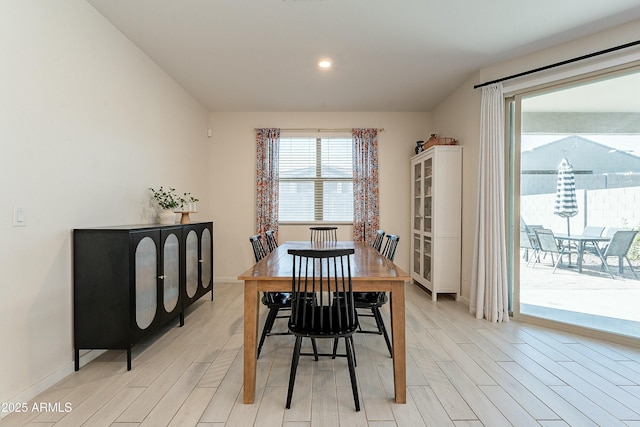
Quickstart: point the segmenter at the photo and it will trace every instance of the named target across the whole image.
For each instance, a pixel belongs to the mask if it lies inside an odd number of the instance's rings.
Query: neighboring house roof
[[[640,172],[640,157],[621,151],[616,151],[611,147],[599,143],[576,135],[572,135],[522,153],[521,160],[521,173],[534,173],[555,172],[563,157],[567,158],[576,173],[590,173],[594,174]]]

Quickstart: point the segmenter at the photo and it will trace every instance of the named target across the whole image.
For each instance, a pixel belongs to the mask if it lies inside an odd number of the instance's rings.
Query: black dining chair
[[[315,226],[310,228],[310,238],[311,242],[337,242],[337,226]]]
[[[256,263],[258,262],[267,255],[267,253],[262,242],[262,238],[260,234],[254,235],[249,238],[250,243],[251,243]]]
[[[377,230],[376,233],[374,241],[370,244],[374,247],[379,253],[381,251],[382,247],[383,240],[385,235],[385,231],[383,230]]]
[[[265,240],[266,240],[269,251],[270,252],[274,251],[278,246],[278,244],[277,240],[275,236],[275,231],[273,230],[267,230],[265,233]]]
[[[382,306],[388,302],[388,297],[386,292],[355,292],[354,298],[356,309],[359,309],[358,316],[365,317],[373,317],[376,323],[377,330],[366,330],[362,329],[362,324],[359,325],[358,332],[382,335],[385,340],[390,356],[393,357],[393,351],[391,342],[380,310]],[[398,235],[387,235],[387,240],[381,254],[391,261],[393,261],[399,240]]]
[[[395,254],[399,241],[399,236],[390,234],[386,236],[386,240],[383,248],[381,254],[390,260],[393,261]]]
[[[337,354],[347,359],[356,411],[360,410],[352,337],[358,326],[358,320],[355,310],[351,278],[351,270],[350,255],[354,254],[354,249],[316,250],[296,250],[292,249],[287,252],[293,257],[292,292],[292,306],[288,329],[296,338],[294,346],[286,404],[286,408],[290,409],[299,359],[302,354],[301,350],[302,338],[321,339],[345,340],[345,354]],[[316,352],[315,356],[336,356],[336,354],[320,354]]]
[[[278,335],[286,335],[290,332],[271,332],[277,318],[288,318],[290,314],[279,315],[281,310],[290,310],[291,304],[291,294],[280,292],[263,292],[261,302],[268,308],[268,312],[262,332],[257,350],[257,358],[259,358],[263,345],[267,336]],[[254,235],[249,238],[252,245],[256,262],[268,255],[262,243],[261,235]]]

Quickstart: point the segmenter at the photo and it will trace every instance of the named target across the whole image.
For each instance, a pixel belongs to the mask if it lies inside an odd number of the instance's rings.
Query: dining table
[[[404,271],[366,242],[344,241],[330,242],[286,241],[238,277],[244,284],[244,390],[243,403],[252,404],[255,398],[257,357],[258,328],[260,292],[291,292],[292,288],[293,258],[288,253],[289,249],[315,249],[320,250],[345,249],[354,249],[354,253],[351,257],[351,266],[352,286],[354,292],[388,292],[390,297],[391,326],[393,355],[393,372],[395,403],[406,403],[406,351],[405,328],[405,284],[411,280],[410,275]]]
[[[580,235],[556,234],[554,236],[561,246],[565,241],[575,244],[577,249],[577,269],[580,274],[582,271],[583,258],[586,244],[591,244],[602,262],[605,263],[599,244],[607,243],[611,240],[610,236]]]

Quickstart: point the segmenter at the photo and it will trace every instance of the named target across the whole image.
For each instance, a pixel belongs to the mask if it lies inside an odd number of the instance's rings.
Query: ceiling
[[[496,0],[217,0],[86,0],[210,111],[253,111],[430,111],[478,69],[640,18],[639,0],[542,0],[530,1]],[[329,70],[322,70],[316,65],[321,58],[330,58],[335,65]]]

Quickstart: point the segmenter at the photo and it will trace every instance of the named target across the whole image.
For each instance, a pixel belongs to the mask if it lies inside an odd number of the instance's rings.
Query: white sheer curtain
[[[508,310],[507,258],[506,253],[505,216],[504,137],[505,133],[504,114],[504,100],[502,83],[482,87],[479,164],[478,196],[471,291],[470,312],[480,319],[484,318],[493,322],[509,321]]]

